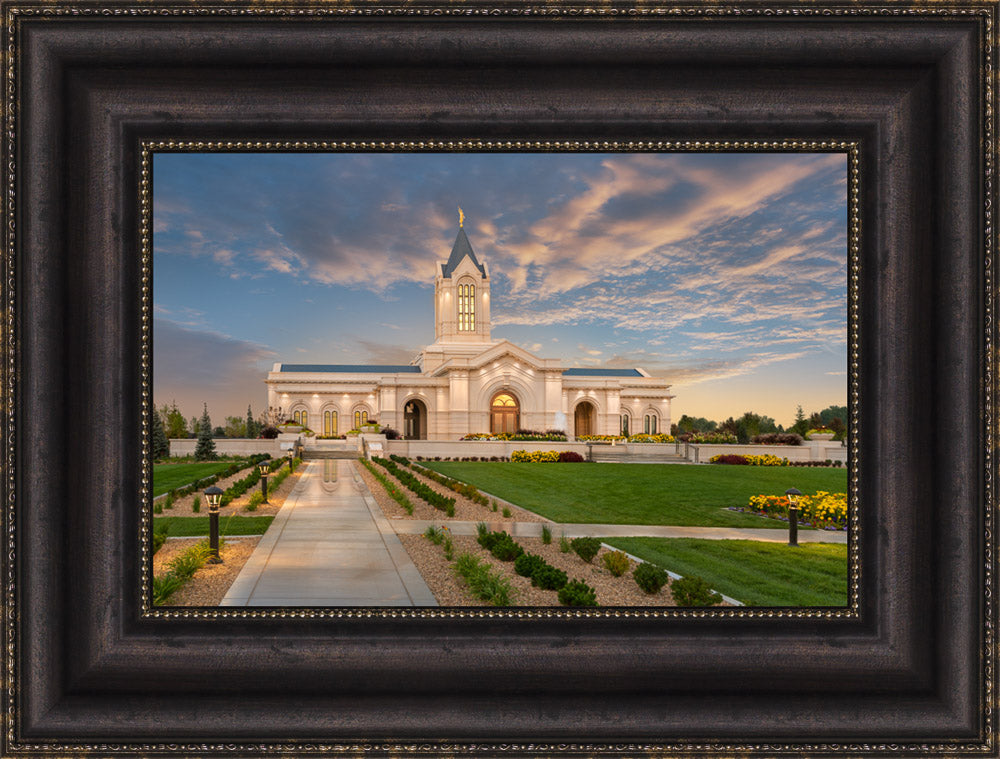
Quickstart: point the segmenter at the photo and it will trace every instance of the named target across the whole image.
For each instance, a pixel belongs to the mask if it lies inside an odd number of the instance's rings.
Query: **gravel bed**
[[[502,506],[495,512],[489,507],[480,505],[440,484],[412,470],[407,469],[422,482],[441,494],[455,498],[455,516],[451,517],[432,506],[408,489],[383,468],[373,464],[379,472],[383,474],[407,495],[414,507],[414,514],[410,515],[388,495],[383,487],[363,465],[357,463],[356,467],[388,519],[450,520],[481,522],[547,522],[551,521],[525,510],[512,508],[510,517],[502,517]]]
[[[259,505],[255,511],[246,511],[251,493],[260,489],[259,483],[225,507],[219,510],[220,517],[235,514],[258,516],[273,516],[280,510],[285,498],[298,481],[305,464],[298,465],[295,472],[287,476],[277,491],[268,490],[268,503]],[[154,516],[164,516],[195,517],[208,515],[207,501],[202,489],[197,492],[176,500],[170,509],[164,508],[162,513]],[[251,470],[248,468],[215,484],[223,490],[248,475]],[[196,513],[191,510],[195,495],[200,496],[200,512]]]
[[[674,606],[668,586],[655,595],[648,595],[640,589],[631,576],[635,562],[630,562],[630,570],[618,578],[604,568],[601,557],[608,550],[603,548],[591,564],[584,563],[575,553],[560,553],[557,537],[548,545],[543,544],[540,538],[520,538],[516,540],[526,551],[540,555],[552,565],[567,572],[570,580],[582,580],[595,589],[598,603],[602,606]],[[401,542],[441,606],[486,606],[486,602],[474,598],[462,581],[452,573],[451,563],[445,560],[442,547],[432,543],[421,535],[399,535]],[[515,591],[514,606],[560,606],[557,592],[533,587],[529,579],[516,575],[513,562],[502,562],[480,547],[473,536],[452,536],[456,555],[470,553],[499,569],[508,577]]]
[[[207,564],[197,571],[189,582],[171,596],[166,606],[218,606],[257,545],[260,540],[259,536],[247,538],[225,538],[219,555],[223,560],[223,564]],[[166,565],[174,558],[204,539],[200,538],[186,538],[167,541],[154,556],[154,575],[159,575],[167,571]]]

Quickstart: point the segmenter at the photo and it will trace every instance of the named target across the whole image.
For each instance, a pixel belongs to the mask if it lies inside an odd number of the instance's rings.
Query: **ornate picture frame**
[[[213,5],[190,3],[3,3],[5,61],[4,358],[4,754],[238,755],[296,753],[575,755],[842,753],[995,755],[996,393],[995,65],[997,3],[698,6],[461,3]],[[278,143],[352,145],[376,138],[380,148],[461,150],[471,140],[503,150],[555,141],[615,147],[640,139],[700,149],[741,142],[754,150],[791,141],[858,144],[857,278],[848,303],[858,342],[851,344],[852,482],[857,483],[858,570],[852,608],[829,613],[788,609],[525,613],[460,609],[429,613],[382,610],[234,612],[175,609],[150,613],[143,594],[142,503],[148,484],[150,298],[142,144],[158,140],[241,149]]]

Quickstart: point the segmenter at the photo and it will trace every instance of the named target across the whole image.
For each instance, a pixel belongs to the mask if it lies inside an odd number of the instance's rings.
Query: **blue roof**
[[[636,369],[609,369],[571,368],[563,371],[563,376],[583,376],[606,377],[640,377],[644,376]]]
[[[442,275],[446,278],[450,278],[454,271],[467,255],[485,278],[485,270],[482,264],[478,260],[465,233],[464,228],[460,227],[458,234],[449,258],[443,269]]]
[[[421,373],[420,366],[404,365],[328,365],[306,364],[281,364],[280,371],[285,372],[315,372],[338,373],[371,373],[384,374],[407,373]]]

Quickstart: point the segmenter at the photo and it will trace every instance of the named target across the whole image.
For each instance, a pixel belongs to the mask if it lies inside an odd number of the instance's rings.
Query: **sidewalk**
[[[220,605],[225,606],[325,606],[436,606],[437,602],[349,460],[329,459],[304,463],[307,468]]]
[[[788,530],[777,528],[746,528],[601,524],[569,524],[526,522],[491,522],[484,520],[491,530],[503,530],[516,537],[541,537],[543,524],[548,526],[554,539],[564,536],[570,538],[590,536],[595,537],[638,537],[693,538],[716,540],[734,539],[784,543],[788,541]],[[430,526],[447,525],[454,535],[475,535],[477,522],[464,521],[392,519],[390,524],[397,534],[421,534]],[[798,529],[798,543],[847,543],[847,532],[804,529]]]

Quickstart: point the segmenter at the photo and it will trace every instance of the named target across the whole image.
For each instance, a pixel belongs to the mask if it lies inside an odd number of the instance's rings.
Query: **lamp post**
[[[288,452],[289,464],[290,473],[294,473],[294,449],[290,448]]]
[[[224,491],[218,487],[213,485],[204,491],[209,507],[210,531],[210,547],[212,554],[207,563],[216,564],[223,562],[219,555],[219,511],[221,498]]]
[[[270,464],[269,460],[266,459],[261,461],[258,465],[261,476],[261,492],[263,497],[262,504],[268,504],[268,495],[267,480]]]
[[[797,489],[791,487],[785,494],[789,502],[789,535],[788,546],[798,546],[797,538],[798,506],[798,498],[803,494]]]

